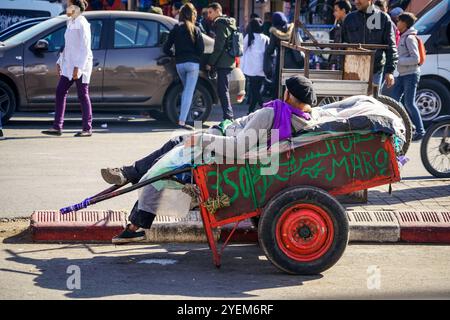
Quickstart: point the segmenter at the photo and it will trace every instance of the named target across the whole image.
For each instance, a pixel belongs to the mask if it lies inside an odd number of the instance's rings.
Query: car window
[[[12,37],[5,40],[5,43],[14,43],[12,44],[21,43],[27,41],[35,37],[49,29],[59,24],[63,24],[67,20],[67,16],[57,16],[59,17],[52,18],[37,24],[19,33]]]
[[[91,48],[92,50],[96,50],[100,49],[103,23],[101,20],[92,20],[90,21],[89,21],[91,29]]]
[[[63,27],[49,34],[45,37],[43,39],[47,41],[49,45],[48,46],[48,52],[52,52],[61,50],[61,49],[64,45],[64,34],[66,29],[67,28]]]
[[[437,5],[420,18],[415,24],[414,26],[417,30],[419,35],[429,34],[436,23],[438,23],[444,15],[450,11],[450,0],[444,0]]]
[[[170,32],[169,29],[164,26],[165,25],[160,24],[159,32],[159,36],[160,42],[159,40],[159,45],[162,46],[167,39]]]
[[[114,48],[131,48],[154,47],[158,45],[158,22],[148,20],[126,19],[115,20],[114,31]]]
[[[42,38],[49,43],[49,47],[48,51],[50,52],[59,51],[63,47],[65,42],[64,35],[66,30],[66,26],[51,33],[44,38]],[[103,24],[101,20],[92,20],[94,21],[89,21],[91,30],[91,49],[96,50],[100,48],[100,44],[102,28]]]

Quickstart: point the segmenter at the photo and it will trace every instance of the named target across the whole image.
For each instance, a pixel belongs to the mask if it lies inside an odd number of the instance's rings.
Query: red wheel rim
[[[288,257],[297,261],[307,262],[316,260],[325,254],[329,249],[333,241],[334,231],[333,223],[328,213],[319,206],[312,204],[299,203],[288,208],[281,214],[276,226],[276,239],[279,247]]]

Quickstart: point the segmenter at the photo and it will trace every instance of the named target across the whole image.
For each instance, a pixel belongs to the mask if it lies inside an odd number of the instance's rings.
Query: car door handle
[[[171,62],[172,60],[172,58],[168,56],[163,56],[161,57],[160,57],[156,59],[157,65],[165,65]]]
[[[93,62],[93,67],[98,67],[100,64],[100,62],[96,59],[94,59]]]

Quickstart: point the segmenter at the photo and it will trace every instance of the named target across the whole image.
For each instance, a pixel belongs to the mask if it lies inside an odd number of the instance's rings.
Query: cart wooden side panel
[[[369,134],[363,135],[350,133],[346,135],[326,139],[280,154],[279,167],[277,172],[272,175],[261,175],[261,169],[268,166],[260,163],[252,164],[234,164],[208,165],[197,167],[195,175],[197,184],[200,188],[204,199],[224,193],[231,197],[231,207],[220,209],[213,215],[209,215],[212,225],[219,225],[243,219],[251,215],[256,215],[273,196],[288,187],[302,185],[318,187],[327,191],[334,195],[344,194],[377,186],[396,182],[400,180],[396,156],[390,138],[380,134]]]

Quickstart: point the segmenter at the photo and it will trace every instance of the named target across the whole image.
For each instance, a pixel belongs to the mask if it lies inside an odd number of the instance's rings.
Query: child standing
[[[417,141],[422,139],[425,133],[425,131],[420,112],[416,104],[415,99],[417,88],[420,78],[420,61],[419,44],[417,38],[417,30],[413,26],[417,18],[411,13],[406,12],[399,15],[398,18],[397,26],[401,34],[398,49],[399,60],[398,61],[398,69],[399,75],[396,80],[391,94],[393,98],[400,102],[403,97],[404,104],[416,129],[415,135],[413,137],[413,141]]]

